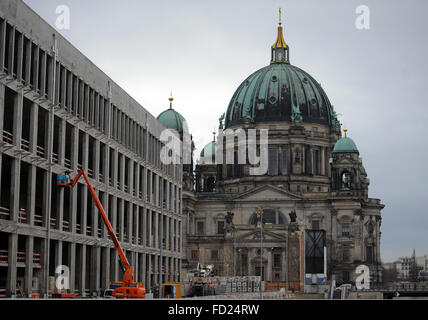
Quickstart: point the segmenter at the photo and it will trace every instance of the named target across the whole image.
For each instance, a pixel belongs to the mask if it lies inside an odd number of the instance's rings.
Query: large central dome
[[[291,122],[297,118],[298,122],[304,122],[324,124],[337,127],[338,123],[336,115],[324,91],[316,80],[303,70],[289,63],[289,48],[283,38],[282,27],[280,24],[277,39],[271,49],[272,53],[271,64],[251,74],[238,88],[231,99],[226,113],[225,122],[225,128],[240,124],[279,121],[286,121]]]

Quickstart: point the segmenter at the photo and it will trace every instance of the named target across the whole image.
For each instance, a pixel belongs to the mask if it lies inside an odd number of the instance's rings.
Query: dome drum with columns
[[[250,163],[238,164],[235,152],[235,164],[213,164],[216,143],[215,138],[202,149],[195,170],[195,186],[192,192],[183,192],[183,212],[186,216],[185,237],[186,258],[184,267],[191,271],[198,264],[213,264],[218,276],[248,276],[261,275],[268,282],[283,282],[288,278],[300,291],[327,290],[327,286],[311,286],[311,272],[318,268],[317,277],[325,272],[328,277],[317,279],[318,283],[326,283],[334,274],[338,284],[354,282],[356,277],[355,268],[363,262],[370,268],[372,283],[380,282],[382,274],[380,251],[380,239],[381,211],[385,206],[378,199],[368,198],[369,181],[357,145],[346,133],[342,136],[340,122],[326,94],[319,83],[305,71],[290,64],[289,47],[284,41],[282,23],[280,19],[276,41],[271,48],[271,60],[269,65],[251,74],[238,88],[233,95],[226,112],[220,119],[220,129],[269,129],[268,164],[267,172],[262,175],[249,175]],[[325,264],[318,261],[315,268],[306,269],[313,256],[302,256],[309,230],[324,234],[327,270],[323,270]],[[264,250],[260,251],[260,222],[257,217],[265,211],[264,224],[269,216],[269,225],[263,233]],[[287,251],[289,275],[285,276]]]

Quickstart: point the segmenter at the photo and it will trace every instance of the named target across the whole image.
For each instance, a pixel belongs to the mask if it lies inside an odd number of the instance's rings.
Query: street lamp
[[[262,279],[263,265],[262,261],[263,245],[263,223],[262,218],[263,210],[260,208],[258,208],[256,212],[257,215],[260,221],[260,299],[262,299]]]

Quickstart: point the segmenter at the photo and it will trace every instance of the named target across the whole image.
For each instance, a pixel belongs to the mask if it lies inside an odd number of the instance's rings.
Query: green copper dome
[[[352,139],[346,136],[337,141],[334,147],[333,152],[334,153],[359,153],[359,152],[356,145]]]
[[[206,145],[202,150],[200,153],[200,157],[202,158],[206,158],[211,159],[214,155],[215,157],[215,141],[212,141]]]
[[[240,124],[276,121],[285,121],[297,124],[303,122],[325,124],[339,130],[340,124],[326,94],[319,83],[307,73],[301,69],[290,64],[289,53],[289,46],[284,42],[282,24],[280,19],[279,23],[277,39],[271,48],[271,63],[250,75],[236,90],[229,104],[225,118],[225,128]]]
[[[172,108],[172,104],[173,98],[171,97],[169,98],[170,102],[170,108],[162,112],[157,118],[163,125],[169,129],[173,129],[178,131],[180,133],[189,133],[189,129],[187,123],[185,119],[180,113],[176,111]]]
[[[319,83],[315,80],[306,72],[288,63],[272,63],[249,76],[238,88],[232,98],[226,113],[225,124],[226,128],[234,125],[249,122],[284,121],[291,122],[293,114],[300,113],[300,122],[318,123],[333,126],[337,126],[337,119],[332,107],[327,96]]]

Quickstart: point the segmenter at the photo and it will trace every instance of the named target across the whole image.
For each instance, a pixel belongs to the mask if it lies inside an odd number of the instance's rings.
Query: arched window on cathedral
[[[350,172],[348,171],[343,171],[341,175],[341,189],[347,190],[351,190],[352,182],[352,176]]]
[[[265,224],[285,224],[285,220],[282,214],[272,209],[264,209],[263,212],[262,217],[264,225]],[[257,219],[259,219],[256,213],[253,213],[251,217],[250,218],[249,224],[252,225],[257,225],[259,220]]]

